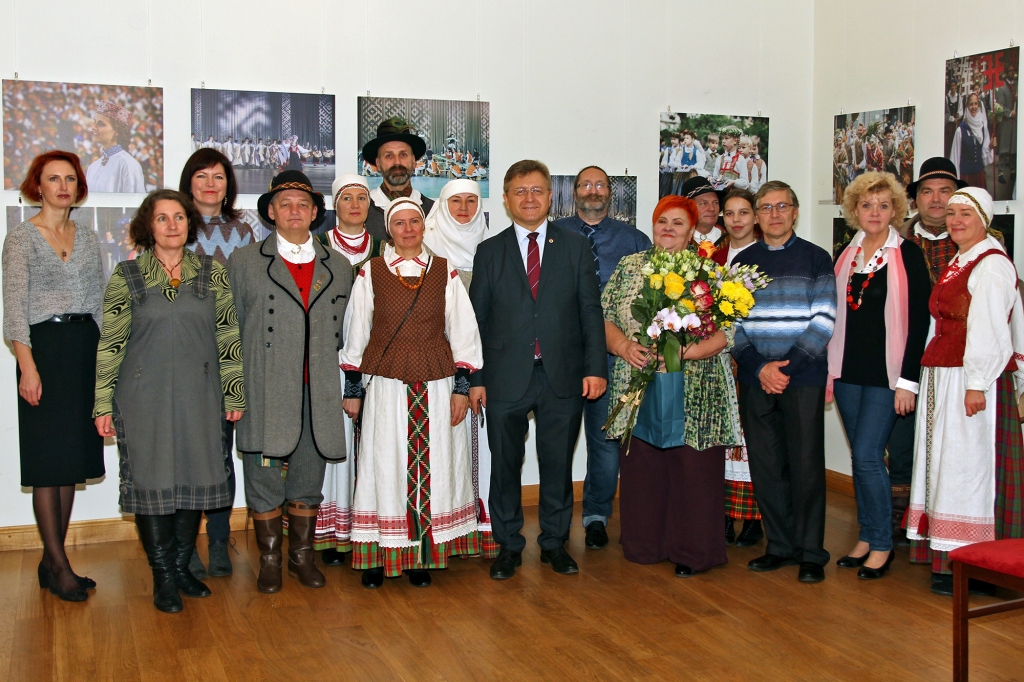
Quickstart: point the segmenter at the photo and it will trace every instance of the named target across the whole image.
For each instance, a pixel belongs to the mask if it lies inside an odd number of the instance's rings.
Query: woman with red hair
[[[26,201],[42,204],[38,214],[8,231],[3,248],[3,336],[11,342],[17,359],[18,403],[22,486],[33,488],[33,506],[45,552],[38,568],[39,583],[65,601],[84,601],[96,582],[72,572],[64,547],[76,486],[104,475],[103,444],[91,420],[104,281],[97,232],[70,219],[71,210],[87,196],[87,184],[77,154],[52,150],[34,159],[20,190]]]
[[[675,572],[678,577],[688,577],[727,562],[725,540],[720,523],[725,514],[724,500],[725,448],[740,445],[738,409],[730,378],[719,355],[727,346],[726,336],[721,330],[708,339],[685,348],[681,354],[687,381],[678,398],[686,403],[685,445],[662,449],[634,436],[627,456],[624,446],[620,455],[620,484],[621,542],[626,559],[649,565],[668,560],[676,564]],[[632,368],[641,368],[652,361],[651,350],[634,340],[640,329],[630,310],[645,281],[641,270],[657,249],[673,252],[695,247],[690,240],[699,216],[694,200],[672,195],[661,198],[653,214],[653,249],[621,258],[602,295],[608,351],[616,357],[609,384],[609,405],[616,405],[628,386]],[[621,438],[626,430],[627,411],[622,410],[606,431],[609,437]]]

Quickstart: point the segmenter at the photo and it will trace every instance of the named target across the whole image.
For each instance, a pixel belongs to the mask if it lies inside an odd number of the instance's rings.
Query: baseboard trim
[[[75,521],[70,524],[66,546],[76,546],[138,539],[133,515],[125,515],[117,518],[82,521]],[[40,549],[42,544],[35,525],[0,527],[0,551]],[[826,470],[826,484],[827,490],[854,497],[853,477],[831,470]],[[522,485],[522,506],[537,506],[539,502],[539,484]],[[231,531],[242,530],[246,524],[246,508],[233,508],[230,519]],[[583,495],[583,481],[575,481],[573,485],[575,502],[581,502]],[[204,516],[200,530],[201,535],[206,533]]]

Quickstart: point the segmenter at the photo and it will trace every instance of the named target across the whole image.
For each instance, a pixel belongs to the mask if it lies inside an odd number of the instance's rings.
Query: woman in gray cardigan
[[[78,157],[70,152],[50,151],[34,159],[20,190],[27,201],[42,203],[39,214],[9,230],[3,245],[3,279],[4,337],[11,342],[17,359],[19,433],[21,456],[21,485],[33,488],[33,506],[45,552],[38,568],[39,585],[67,601],[84,601],[96,582],[72,572],[64,547],[76,485],[104,476],[103,441],[92,426],[91,413],[103,283],[98,237],[92,229],[69,219],[72,208],[87,197],[86,180]]]

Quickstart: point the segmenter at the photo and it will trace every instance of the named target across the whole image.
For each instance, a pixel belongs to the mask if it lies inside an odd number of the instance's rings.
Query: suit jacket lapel
[[[519,278],[528,295],[532,298],[528,279],[526,269],[519,246],[516,231],[514,226],[510,226],[506,231],[507,235],[505,242],[506,260],[511,261],[509,265],[513,271],[519,273]]]
[[[333,279],[333,273],[327,262],[331,259],[330,249],[325,248],[314,238],[314,250],[318,253],[313,263],[315,263],[309,301],[309,309],[311,309],[315,303],[331,283]]]
[[[544,251],[541,262],[541,270],[537,298],[539,300],[551,280],[555,275],[563,255],[561,250],[562,244],[561,235],[556,234],[556,230],[549,220],[545,239],[547,242],[544,247]]]

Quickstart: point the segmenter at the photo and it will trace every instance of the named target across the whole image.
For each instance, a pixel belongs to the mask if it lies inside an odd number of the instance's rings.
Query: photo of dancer
[[[266,191],[272,178],[284,169],[299,170],[307,175],[316,191],[329,195],[335,175],[335,95],[226,90],[192,89],[191,150],[203,147],[214,148],[228,158],[238,182],[240,194],[260,194]]]
[[[637,176],[610,176],[611,188],[611,202],[608,212],[609,217],[636,226]],[[574,175],[552,175],[552,196],[549,217],[552,221],[577,214],[574,193]]]
[[[915,106],[837,115],[834,120],[833,159],[833,202],[840,206],[846,187],[857,177],[868,171],[888,172],[894,175],[904,188],[913,181],[914,157]]]
[[[707,178],[716,189],[723,192],[733,188],[750,190],[755,193],[768,178],[768,148],[769,118],[759,117],[661,112],[660,117],[659,173],[659,198],[671,194],[679,194],[686,180],[696,176]]]
[[[55,82],[6,80],[2,82],[3,99],[4,165],[4,189],[11,190],[24,178],[33,159],[46,151],[57,149],[77,153],[84,167],[90,193],[145,193],[163,185],[163,92],[161,88]]]
[[[381,123],[393,118],[401,119],[425,144],[425,153],[415,159],[411,181],[412,187],[426,197],[437,198],[444,185],[451,179],[465,178],[478,181],[483,199],[489,196],[489,103],[477,101],[437,100],[370,97],[358,97],[358,134],[357,163],[358,173],[367,177],[371,190],[376,188],[384,181],[375,165],[377,159],[364,159],[362,153],[364,146],[378,136],[378,128]]]
[[[957,168],[960,178],[972,186],[986,189],[995,201],[1016,199],[1015,186],[1016,178],[1019,94],[1019,46],[1008,49],[967,56],[946,61],[944,108],[944,152]]]

